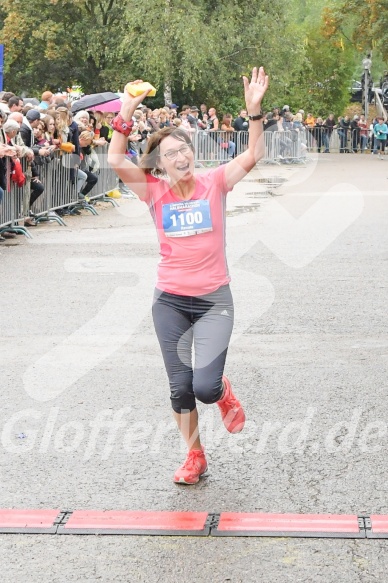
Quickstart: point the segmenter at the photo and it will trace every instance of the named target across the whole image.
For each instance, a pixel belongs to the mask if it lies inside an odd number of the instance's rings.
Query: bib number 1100
[[[179,226],[182,227],[189,225],[197,224],[198,225],[202,223],[203,219],[202,212],[198,211],[193,212],[187,211],[189,212],[183,212],[178,214],[178,216],[175,214],[170,215],[170,218],[174,227],[178,227],[178,220],[180,224]]]

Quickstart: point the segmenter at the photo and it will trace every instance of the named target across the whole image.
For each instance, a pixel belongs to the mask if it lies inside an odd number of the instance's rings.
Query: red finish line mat
[[[54,534],[57,532],[57,518],[60,514],[60,510],[53,510],[5,509],[0,509],[0,533],[7,533]]]
[[[362,538],[375,539],[388,539],[388,515],[377,515],[289,514],[249,513],[223,513],[219,514],[203,512],[125,511],[94,511],[90,510],[60,511],[56,509],[0,509],[0,533],[53,534],[80,534],[156,535],[160,536],[175,535],[232,537],[243,536],[260,537],[341,538],[358,539]]]
[[[366,518],[366,528],[367,538],[376,539],[388,539],[388,515],[372,515],[368,518]]]
[[[179,535],[208,536],[210,532],[209,514],[205,512],[188,512],[136,511],[84,511],[75,511],[65,518],[58,527],[57,534],[110,534],[159,535]]]
[[[221,513],[217,527],[211,531],[212,536],[263,536],[278,537],[329,538],[366,538],[364,519],[354,515],[336,515],[332,514],[322,515],[314,514],[308,515],[290,514],[242,513]]]

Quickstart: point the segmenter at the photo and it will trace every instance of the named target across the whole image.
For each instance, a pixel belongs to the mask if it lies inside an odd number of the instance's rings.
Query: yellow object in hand
[[[125,88],[125,89],[128,93],[134,97],[136,97],[140,95],[146,91],[150,89],[150,91],[147,96],[147,97],[151,97],[156,95],[156,89],[151,84],[147,82],[142,82],[144,83],[138,83],[134,84],[128,83]]]

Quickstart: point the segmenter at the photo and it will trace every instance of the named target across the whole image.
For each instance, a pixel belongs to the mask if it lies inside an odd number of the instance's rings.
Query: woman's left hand
[[[243,76],[245,99],[248,114],[253,116],[261,114],[261,103],[268,88],[269,80],[268,75],[266,75],[263,67],[259,67],[259,71],[255,66],[252,71],[252,75],[250,83],[247,77]]]

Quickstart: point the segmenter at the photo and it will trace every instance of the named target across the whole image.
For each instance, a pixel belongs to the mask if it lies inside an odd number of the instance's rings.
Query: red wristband
[[[129,122],[125,121],[121,114],[119,114],[113,119],[112,124],[112,128],[116,131],[123,134],[127,137],[130,135],[134,123],[132,120],[128,121]]]

